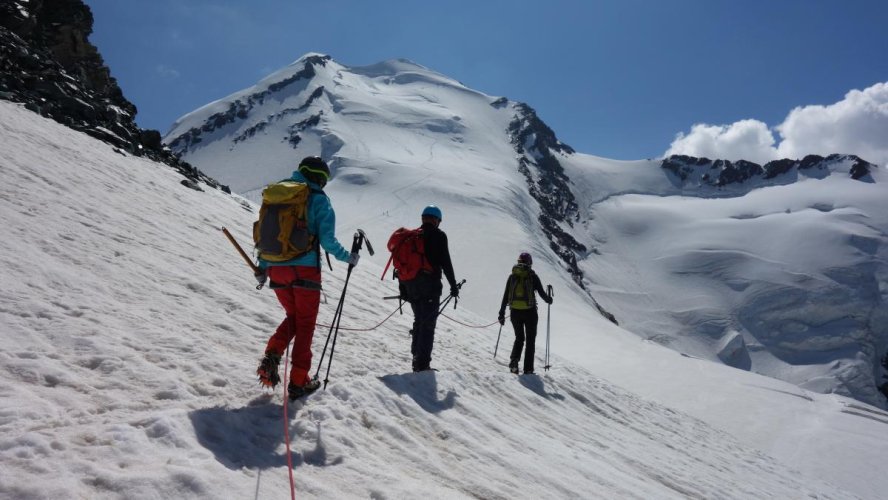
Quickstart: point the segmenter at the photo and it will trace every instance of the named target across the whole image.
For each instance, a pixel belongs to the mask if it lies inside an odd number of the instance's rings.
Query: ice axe
[[[224,227],[222,227],[221,230],[232,244],[247,264],[253,271],[254,275],[258,275],[261,271],[259,269],[251,260],[230,232]],[[263,289],[264,283],[257,285],[256,289],[259,290]]]

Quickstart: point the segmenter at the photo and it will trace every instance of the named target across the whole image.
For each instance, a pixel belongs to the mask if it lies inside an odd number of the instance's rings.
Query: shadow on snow
[[[233,470],[244,468],[264,469],[287,466],[284,438],[284,430],[282,426],[283,406],[272,402],[273,396],[267,395],[252,400],[247,407],[237,408],[215,407],[192,411],[189,415],[195,430],[198,441],[203,447],[212,452],[217,460],[226,467]],[[314,449],[300,452],[293,450],[300,441],[311,437],[300,438],[291,422],[289,432],[291,440],[291,457],[294,467],[304,464],[318,466],[335,465],[342,462],[342,456],[330,461],[323,443],[320,422],[318,422]],[[288,409],[291,420],[302,406],[297,404],[290,404]]]
[[[433,370],[428,372],[386,375],[379,378],[386,386],[398,395],[409,395],[421,408],[430,413],[436,413],[453,408],[457,394],[451,390],[439,401],[438,396],[436,375]]]

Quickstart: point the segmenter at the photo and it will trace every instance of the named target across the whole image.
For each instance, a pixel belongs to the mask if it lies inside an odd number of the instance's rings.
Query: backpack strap
[[[317,255],[317,259],[316,266],[319,270],[322,269],[321,251],[320,242],[320,237],[316,236],[314,243],[314,250]],[[317,188],[311,187],[311,185],[307,183],[308,187],[309,185],[310,194],[316,194],[324,196],[329,198],[323,190]],[[327,254],[327,260],[332,272],[332,266],[330,263],[329,254]],[[309,198],[306,209],[310,211],[310,196]],[[308,218],[306,215],[306,219]]]

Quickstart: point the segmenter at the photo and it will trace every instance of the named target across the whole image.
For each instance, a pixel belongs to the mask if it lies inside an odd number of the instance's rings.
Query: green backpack
[[[524,264],[516,264],[512,269],[512,274],[509,280],[509,305],[512,310],[523,310],[534,309],[536,305],[533,280],[533,272],[529,267]]]

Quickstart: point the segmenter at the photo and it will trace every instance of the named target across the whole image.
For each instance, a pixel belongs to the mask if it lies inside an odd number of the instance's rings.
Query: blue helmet
[[[440,221],[442,220],[442,211],[437,206],[433,205],[429,205],[424,208],[421,215],[424,216],[432,216],[436,218]]]

